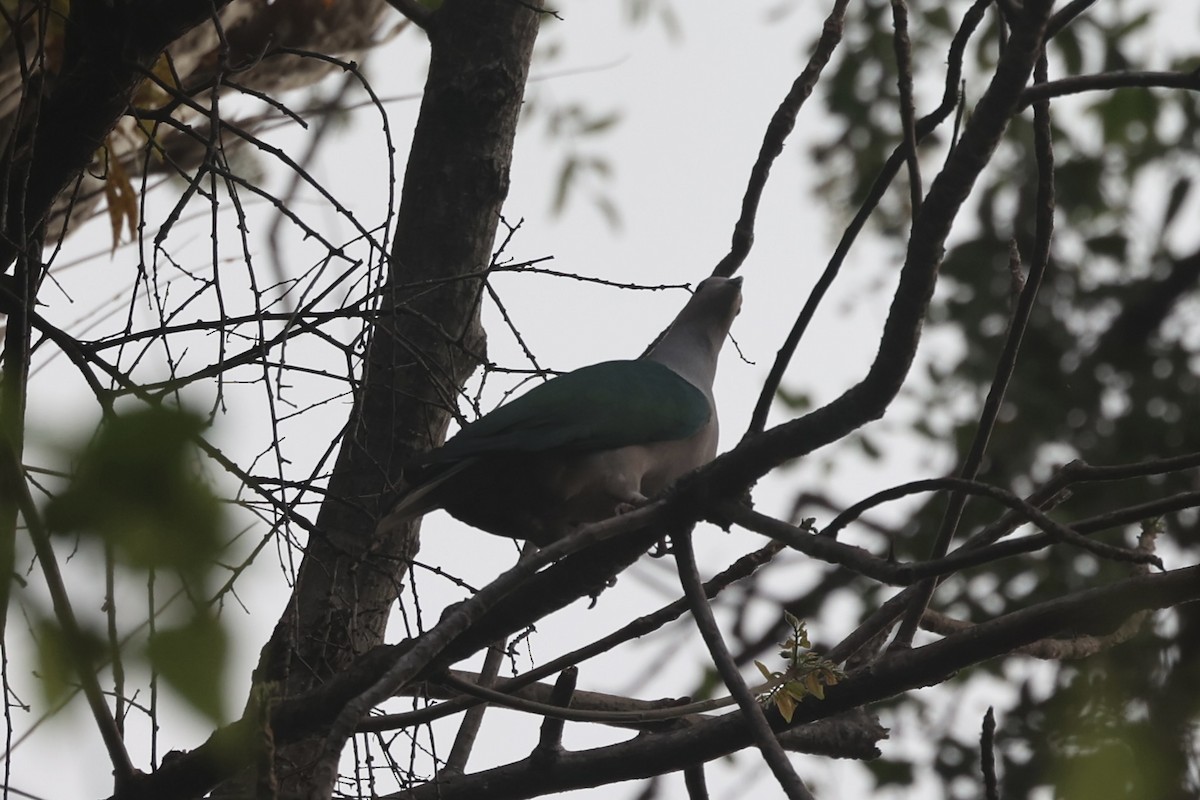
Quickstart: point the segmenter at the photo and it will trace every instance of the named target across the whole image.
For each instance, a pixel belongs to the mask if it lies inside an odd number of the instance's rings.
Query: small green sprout
[[[824,699],[826,686],[832,686],[845,677],[845,673],[832,662],[811,651],[811,647],[804,621],[784,610],[785,619],[792,628],[792,635],[781,645],[780,657],[788,663],[787,668],[781,672],[771,670],[760,661],[754,662],[767,681],[768,691],[758,698],[765,704],[774,704],[787,723],[791,721],[798,703],[811,695],[819,700]]]

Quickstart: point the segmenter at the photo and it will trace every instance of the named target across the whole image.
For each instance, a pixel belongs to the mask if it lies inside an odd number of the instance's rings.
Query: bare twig
[[[1014,372],[1026,329],[1049,261],[1053,234],[1055,197],[1052,134],[1048,101],[1042,100],[1034,104],[1034,146],[1038,171],[1036,213],[1035,250],[1029,272],[1011,320],[1003,349],[998,359],[994,376],[982,409],[971,446],[959,469],[959,477],[970,480],[976,477],[1001,408],[1005,392]],[[940,525],[930,557],[936,559],[945,555],[957,530],[966,501],[966,494],[957,491],[952,493]],[[909,647],[937,583],[929,580],[921,588],[905,615],[892,647]],[[1047,61],[1043,51],[1038,60],[1033,74],[1037,84],[1047,81]]]
[[[1141,630],[1148,615],[1147,611],[1138,611],[1122,621],[1116,629],[1102,634],[1077,633],[1068,638],[1047,638],[1018,647],[1014,652],[1045,660],[1076,660],[1090,657],[1130,640]],[[941,613],[927,610],[922,620],[922,628],[944,635],[967,632],[974,627],[971,623],[955,619]],[[1144,522],[1138,545],[1139,552],[1154,553],[1156,540],[1162,528],[1156,519]],[[1130,573],[1135,576],[1150,574],[1146,564],[1135,564]]]
[[[769,123],[743,199],[741,214],[735,226],[730,250],[714,268],[715,275],[731,276],[741,265],[752,248],[756,214],[773,162],[783,150],[783,144],[793,128],[800,109],[812,92],[816,83],[842,37],[845,12],[849,0],[836,0],[824,23],[821,36],[807,65],[794,82]]]
[[[892,0],[891,4],[893,15],[893,45],[897,62],[899,104],[905,156],[909,181],[911,212],[914,219],[920,210],[923,191],[917,146],[914,105],[911,43],[908,33],[908,10],[905,0]]]
[[[1140,548],[1133,550],[1092,542],[1083,545],[1083,536],[1180,510],[1200,507],[1200,492],[1183,493],[1065,525],[1053,521],[1037,506],[999,489],[982,485],[947,483],[946,487],[956,485],[970,493],[978,492],[998,500],[1013,509],[1020,521],[1047,525],[1051,532],[1026,536],[995,544],[993,535],[985,530],[957,550],[941,558],[911,563],[899,563],[890,558],[876,556],[863,548],[846,544],[770,517],[735,503],[728,502],[717,505],[717,513],[741,527],[758,532],[811,557],[844,567],[858,574],[892,585],[907,586],[919,581],[944,576],[1013,556],[1033,552],[1070,537],[1070,542],[1100,556],[1141,565],[1154,564],[1161,566],[1157,556]],[[911,593],[901,593],[881,607],[880,613],[900,598],[911,599]],[[915,486],[910,484],[880,494],[885,495],[894,490],[901,497]],[[930,479],[932,483],[953,482],[957,479]],[[1015,527],[1016,519],[1004,522],[1003,528]]]
[[[104,693],[87,653],[88,649],[71,604],[53,549],[50,537],[25,481],[21,480],[21,470],[8,447],[2,447],[0,452],[6,484],[14,487],[18,493],[17,502],[42,570],[47,589],[51,596],[55,617],[61,627],[92,715],[106,747],[113,767],[117,792],[128,786],[135,773],[131,760],[124,744],[120,730],[104,698]]]
[[[981,770],[984,782],[986,800],[999,800],[1000,796],[996,772],[995,753],[995,740],[996,722],[993,708],[990,706],[984,717],[981,734]]]
[[[463,774],[478,733],[482,725],[486,705],[481,704],[467,710],[440,775],[444,777]],[[488,648],[479,679],[481,686],[488,687],[494,683],[504,659],[504,642],[500,641]]]
[[[495,688],[498,692],[510,694],[543,678],[612,649],[621,644],[645,635],[682,616],[688,609],[687,600],[680,599],[652,613],[639,618],[605,637],[547,662],[515,678],[506,681]],[[363,721],[359,727],[360,731],[392,730],[425,723],[462,710],[479,701],[465,697],[447,701],[431,708],[397,714],[373,716]],[[747,576],[766,563],[784,547],[781,543],[771,542],[766,546],[739,559],[727,569],[704,584],[706,597],[712,598],[729,585]]]
[[[1121,71],[1078,76],[1072,76],[1033,85],[1023,92],[1021,100],[1022,109],[1040,101],[1092,91],[1103,91],[1125,88],[1168,88],[1200,91],[1200,72],[1142,71]]]
[[[1076,531],[1054,520],[1007,490],[974,481],[957,478],[933,478],[911,482],[879,492],[847,509],[826,528],[822,535],[833,536],[849,521],[867,509],[887,500],[891,500],[917,492],[936,489],[949,489],[963,494],[989,497],[1024,515],[1033,523],[1052,536],[1105,558],[1161,565],[1156,557],[1123,548],[1105,545],[1087,540]]]
[[[745,436],[762,431],[785,371],[824,296],[836,278],[857,237],[905,161],[906,149],[901,145],[897,146],[872,184],[865,199],[842,235],[825,269],[815,285],[777,355],[759,396]],[[966,13],[949,51],[946,86],[941,105],[917,123],[915,133],[918,142],[934,131],[959,104],[958,85],[961,75],[963,54],[971,36],[992,0],[976,0]]]
[[[725,644],[703,591],[691,543],[691,532],[689,530],[671,535],[673,549],[681,582],[698,628],[718,671],[731,694],[735,699],[752,732],[754,741],[789,800],[811,800],[812,795],[801,781],[776,738],[762,706],[744,681]]]
[[[1051,17],[1047,26],[1046,38],[1051,39],[1059,33],[1077,17],[1094,4],[1097,0],[1071,0]]]
[[[534,761],[548,762],[556,759],[563,751],[561,742],[564,724],[563,720],[548,716],[542,722],[538,742],[530,758]],[[569,667],[560,674],[554,686],[551,698],[553,705],[568,708],[571,703],[571,698],[574,692],[578,676],[578,668]]]

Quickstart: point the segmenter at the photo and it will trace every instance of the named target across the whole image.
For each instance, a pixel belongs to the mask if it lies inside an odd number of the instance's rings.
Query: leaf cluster
[[[791,723],[797,704],[811,696],[821,701],[825,696],[825,687],[834,685],[846,675],[836,664],[809,650],[811,646],[804,621],[785,611],[785,618],[792,631],[791,637],[779,645],[782,649],[779,655],[787,665],[783,671],[773,671],[760,661],[755,660],[755,665],[767,681],[771,689],[760,697],[760,701],[768,705],[774,705],[786,722]]]

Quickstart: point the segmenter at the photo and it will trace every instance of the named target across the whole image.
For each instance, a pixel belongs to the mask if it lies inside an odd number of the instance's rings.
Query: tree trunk
[[[433,56],[404,181],[391,264],[376,325],[367,348],[362,380],[323,505],[310,539],[290,601],[261,657],[255,683],[273,682],[286,697],[313,688],[381,641],[389,614],[418,543],[417,524],[378,538],[375,531],[408,456],[443,440],[456,394],[482,358],[486,341],[479,319],[480,273],[489,265],[501,208],[508,189],[513,140],[538,24],[536,4],[479,0],[446,0],[427,28]],[[311,740],[276,753],[283,794],[304,786],[317,749]]]

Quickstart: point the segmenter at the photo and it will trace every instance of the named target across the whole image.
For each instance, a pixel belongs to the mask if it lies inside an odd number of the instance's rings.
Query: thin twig
[[[937,579],[971,568],[1039,550],[1061,541],[1068,530],[1072,544],[1079,544],[1080,537],[1173,512],[1200,507],[1200,492],[1182,493],[1064,525],[1051,521],[1037,505],[999,489],[978,484],[961,486],[969,493],[976,492],[999,500],[1012,509],[1013,516],[1006,515],[998,527],[1010,530],[1027,521],[1040,526],[1046,524],[1050,532],[1026,536],[990,545],[997,537],[985,530],[962,547],[941,558],[902,564],[889,557],[878,557],[863,548],[837,541],[830,536],[818,535],[732,502],[720,503],[715,510],[716,514],[744,528],[763,534],[810,557],[843,567],[857,574],[892,585],[909,586],[918,581]],[[1128,549],[1090,542],[1085,548],[1099,556],[1136,564],[1161,566],[1156,556],[1141,549]],[[904,496],[917,488],[911,484],[897,489],[894,497]],[[912,593],[903,593],[895,598],[911,599]],[[942,489],[956,485],[948,482]],[[957,479],[930,479],[948,481]]]
[[[993,707],[989,707],[983,719],[981,735],[981,770],[984,781],[986,800],[999,800],[1000,797],[996,772],[995,751],[994,753],[996,724]]]
[[[495,691],[508,695],[543,678],[617,647],[621,644],[648,634],[683,615],[688,609],[687,600],[681,599],[639,618],[610,634],[582,647],[551,660],[497,686]],[[398,714],[372,716],[359,724],[358,731],[396,730],[424,724],[462,710],[480,701],[469,696],[447,701],[432,707]],[[773,542],[739,559],[728,568],[704,584],[706,597],[711,598],[733,583],[751,574],[783,549],[783,543]]]
[[[850,657],[898,619],[915,595],[919,587],[911,586],[888,600],[827,654],[829,659],[839,663]],[[1072,523],[1070,527],[1080,533],[1086,534],[1143,520],[1186,508],[1200,507],[1200,492],[1178,494],[1171,497]],[[1038,534],[995,544],[987,548],[988,543],[998,537],[1001,526],[997,525],[984,530],[942,561],[962,559],[961,568],[971,565],[975,554],[988,548],[992,560],[1038,550],[1051,542],[1048,534]],[[1028,502],[1042,506],[1032,496]]]
[[[765,428],[767,417],[787,367],[827,291],[837,276],[857,237],[905,161],[905,146],[896,147],[870,187],[866,197],[842,235],[822,274],[816,283],[778,353],[761,391],[745,436],[760,432]],[[961,75],[963,55],[969,40],[992,0],[976,0],[966,13],[949,49],[947,79],[942,101],[938,108],[916,123],[915,136],[918,143],[935,130],[959,104],[958,83]]]
[[[564,720],[548,717],[543,720],[540,730],[539,740],[531,756],[533,761],[547,762],[555,760],[562,752],[562,735],[564,727]],[[568,709],[578,678],[578,667],[569,667],[561,672],[551,695],[551,704]]]
[[[1029,272],[1010,323],[1004,346],[996,365],[994,376],[982,409],[972,444],[959,470],[959,477],[972,480],[977,476],[992,432],[998,418],[1006,390],[1013,376],[1025,333],[1049,262],[1053,234],[1055,197],[1052,128],[1047,99],[1034,103],[1034,145],[1038,174],[1036,204],[1035,248]],[[930,557],[936,559],[945,555],[956,533],[966,501],[966,494],[956,491],[951,496],[944,513]],[[937,583],[929,580],[923,585],[906,613],[892,647],[909,647]],[[1044,50],[1034,67],[1034,81],[1039,84],[1047,81],[1047,63]]]
[[[65,637],[83,690],[113,767],[117,793],[130,783],[135,771],[116,722],[104,698],[104,693],[87,653],[88,648],[76,618],[54,553],[49,534],[40,515],[26,482],[20,479],[20,465],[16,463],[9,448],[3,447],[3,468],[7,483],[16,489],[19,509],[43,572],[46,586],[51,597],[55,615]]]
[[[481,704],[468,709],[460,726],[444,766],[440,773],[443,778],[463,774],[481,726],[487,705]],[[504,659],[505,642],[501,641],[489,647],[486,654],[479,679],[482,686],[488,687],[494,683]]]
[[[822,33],[806,66],[794,82],[769,123],[756,161],[751,171],[739,218],[735,225],[730,250],[715,267],[714,275],[732,276],[745,260],[753,244],[756,214],[773,163],[782,152],[784,143],[793,128],[800,109],[809,96],[843,35],[844,17],[849,0],[835,0],[832,10],[824,22]]]
[[[893,15],[893,45],[897,62],[899,105],[904,148],[909,181],[911,212],[914,220],[920,209],[923,191],[917,147],[914,104],[911,43],[908,33],[908,10],[905,0],[892,0],[891,4]]]
[[[1047,25],[1046,34],[1047,41],[1054,37],[1077,17],[1094,4],[1097,0],[1071,0],[1051,17]]]
[[[1100,557],[1137,563],[1153,563],[1161,567],[1161,563],[1156,557],[1130,549],[1101,544],[1087,540],[1077,531],[1052,519],[1038,509],[1007,490],[982,483],[958,478],[945,477],[917,480],[881,491],[847,509],[828,526],[822,534],[832,536],[848,522],[864,511],[880,503],[923,491],[948,489],[966,496],[971,495],[988,497],[1022,514],[1052,537],[1089,551]],[[944,553],[934,557],[943,558]]]
[[[718,671],[731,694],[735,698],[752,733],[754,741],[789,800],[812,800],[812,796],[800,779],[775,736],[762,706],[744,681],[721,635],[704,592],[698,571],[692,546],[690,530],[672,535],[671,540],[681,582],[698,628]]]
[[[117,619],[117,608],[115,580],[116,565],[112,542],[105,540],[104,547],[105,596],[104,609],[106,616],[109,655],[113,679],[114,710],[113,714],[118,732],[124,737],[125,697],[125,674],[120,645],[120,640]]]
[[[704,765],[699,763],[698,765],[690,766],[683,770],[685,788],[687,792],[688,800],[708,800],[709,796],[706,783]]]
[[[1030,86],[1022,93],[1021,108],[1033,105],[1039,101],[1092,91],[1105,91],[1124,88],[1167,88],[1200,91],[1200,72],[1148,71],[1120,71],[1087,75],[1071,76]]]

